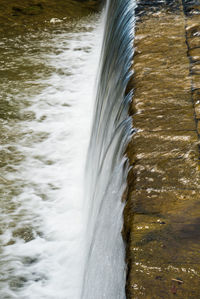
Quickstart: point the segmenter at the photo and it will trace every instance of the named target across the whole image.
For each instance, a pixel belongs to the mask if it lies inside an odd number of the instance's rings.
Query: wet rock
[[[198,133],[200,136],[200,121],[198,121],[197,126]]]
[[[200,61],[200,48],[195,48],[190,50],[189,49],[188,54],[191,58],[192,62],[195,62]]]
[[[195,14],[195,15],[199,15],[200,13],[200,5],[193,5],[185,7],[185,14],[188,16]]]
[[[195,64],[192,64],[191,69],[191,75],[200,75],[200,60],[199,63]]]
[[[198,103],[200,100],[200,89],[194,89],[192,95],[194,102],[194,103]]]
[[[200,48],[200,36],[193,36],[195,37],[191,38],[188,39],[188,43],[189,49]]]
[[[195,89],[200,89],[200,76],[197,74],[193,74],[192,79],[192,88]]]
[[[199,119],[200,119],[200,102],[197,102],[195,106],[195,110],[196,118]]]
[[[186,27],[186,30],[187,38],[191,38],[198,37],[200,36],[200,26],[197,22],[197,24],[192,23],[194,24],[190,24],[192,25]]]
[[[184,7],[183,11],[182,1],[168,2],[171,7],[167,7],[166,2],[152,2],[138,1],[135,46],[137,50],[134,60],[134,76],[132,80],[134,95],[131,110],[133,121],[133,126],[137,129],[127,149],[127,153],[132,167],[128,176],[127,200],[124,212],[124,226],[123,235],[127,245],[126,257],[128,269],[126,290],[128,299],[136,298],[140,299],[177,298],[198,298],[200,291],[199,281],[200,269],[200,235],[199,230],[200,220],[200,195],[199,139],[200,125],[196,123],[199,116],[200,90],[199,61],[200,23],[197,14],[193,20],[194,10],[194,3],[183,2]],[[190,13],[190,18],[186,18]]]
[[[24,240],[26,242],[32,241],[34,238],[34,234],[32,230],[32,228],[28,227],[23,227],[25,228],[20,228],[15,230],[13,233],[13,237],[16,238],[20,238]]]

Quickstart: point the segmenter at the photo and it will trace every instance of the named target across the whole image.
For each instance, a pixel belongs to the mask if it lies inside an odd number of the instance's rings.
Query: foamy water
[[[135,1],[125,0],[108,0],[107,5],[105,21],[105,29],[102,47],[101,59],[97,93],[95,104],[93,125],[87,161],[86,186],[88,204],[86,204],[86,210],[85,214],[88,215],[87,236],[87,252],[83,291],[82,298],[87,299],[125,299],[126,270],[125,255],[125,248],[121,232],[123,228],[123,214],[124,204],[122,201],[123,193],[125,190],[128,172],[128,162],[125,154],[127,146],[133,132],[132,125],[132,120],[129,116],[128,109],[133,96],[133,92],[126,93],[128,83],[132,74],[132,69],[134,30],[134,17]]]
[[[97,16],[81,21],[69,31],[68,26],[36,36],[1,42],[5,50],[4,62],[2,71],[5,80],[0,84],[6,104],[6,117],[0,119],[2,144],[0,150],[5,163],[2,164],[0,181],[1,187],[1,216],[0,220],[1,230],[0,241],[1,245],[0,258],[0,299],[7,299],[15,298],[24,299],[76,299],[80,298],[81,285],[83,278],[83,237],[83,206],[84,202],[83,189],[84,170],[90,134],[92,113],[94,99],[93,92],[98,64],[101,35],[102,35]]]

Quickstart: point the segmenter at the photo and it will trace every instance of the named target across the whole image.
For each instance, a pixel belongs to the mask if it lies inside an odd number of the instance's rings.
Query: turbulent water
[[[94,16],[75,23],[68,23],[62,26],[52,25],[52,30],[32,35],[2,40],[0,46],[1,62],[0,79],[1,96],[0,103],[0,136],[1,140],[0,153],[0,164],[1,168],[0,179],[1,188],[0,201],[0,246],[0,299],[7,299],[15,298],[24,299],[67,299],[80,298],[83,266],[83,182],[85,162],[91,127],[91,119],[93,103],[93,91],[98,64],[102,25],[99,26],[99,16]]]
[[[132,129],[131,120],[128,116],[128,110],[129,104],[132,98],[132,92],[126,93],[127,85],[132,74],[131,70],[133,54],[134,20],[134,12],[135,2],[128,0],[110,0],[107,4],[106,20],[101,57],[98,85],[92,131],[87,161],[86,176],[86,183],[87,193],[86,200],[87,230],[87,252],[84,283],[82,297],[85,299],[99,299],[103,298],[112,299],[125,299],[125,261],[124,246],[121,234],[123,223],[122,215],[123,211],[122,197],[126,182],[127,172],[127,164],[124,154]]]
[[[122,215],[123,208],[122,197],[125,186],[128,166],[124,154],[132,129],[127,109],[133,93],[125,94],[130,75],[133,52],[134,1],[126,0],[108,0],[104,23],[97,14],[74,23],[52,24],[52,28],[41,33],[1,40],[0,45],[1,64],[0,75],[0,86],[1,90],[0,101],[0,165],[1,169],[0,182],[0,299],[7,299],[103,299],[125,299],[125,265],[124,246],[121,234],[123,224]],[[92,91],[96,89],[96,102]],[[95,84],[97,69],[99,78]]]

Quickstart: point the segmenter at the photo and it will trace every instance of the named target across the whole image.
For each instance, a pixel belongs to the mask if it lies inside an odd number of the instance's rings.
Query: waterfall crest
[[[113,299],[125,299],[125,252],[121,232],[123,224],[122,214],[123,210],[122,196],[126,183],[128,164],[124,153],[132,131],[132,126],[131,119],[128,115],[128,110],[129,104],[132,98],[132,91],[126,95],[126,88],[132,74],[131,70],[133,54],[134,22],[134,14],[135,2],[131,0],[108,0],[106,8],[106,14],[104,35],[97,84],[97,91],[92,130],[86,168],[86,186],[85,205],[87,221],[87,253],[82,298],[87,299],[100,299],[104,298]]]

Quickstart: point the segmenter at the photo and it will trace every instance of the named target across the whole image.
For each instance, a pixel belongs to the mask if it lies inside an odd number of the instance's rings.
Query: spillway
[[[133,131],[131,119],[128,115],[129,104],[132,98],[132,91],[127,92],[127,86],[132,74],[131,70],[133,55],[134,21],[134,12],[135,2],[128,0],[109,0],[101,16],[93,15],[74,22],[52,23],[52,28],[45,31],[1,40],[1,78],[0,87],[2,92],[1,101],[2,108],[0,112],[1,142],[0,152],[1,172],[0,178],[1,192],[0,207],[1,211],[0,252],[0,299],[103,299],[125,299],[125,281],[126,277],[125,248],[121,233],[123,225],[122,215],[124,206],[122,199],[126,184],[128,165],[125,153],[128,141]]]
[[[99,298],[120,299],[125,298],[125,262],[124,245],[121,234],[123,223],[122,215],[123,211],[123,207],[122,196],[125,188],[128,168],[127,160],[125,156],[125,152],[128,141],[132,133],[132,123],[131,119],[128,115],[129,104],[132,98],[132,91],[126,93],[128,83],[132,74],[131,68],[132,64],[133,54],[134,22],[134,12],[135,2],[127,0],[116,0],[107,2],[105,27],[97,85],[97,92],[94,113],[92,130],[87,160],[86,171],[86,183],[85,214],[87,218],[86,236],[87,246],[87,253],[85,267],[85,273],[82,298],[86,299]]]

